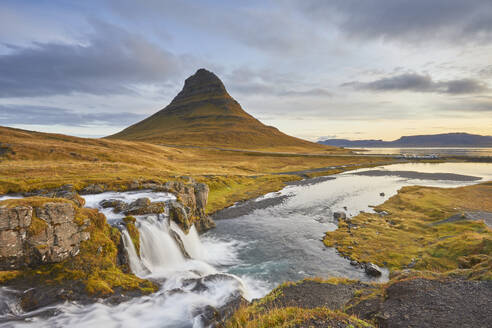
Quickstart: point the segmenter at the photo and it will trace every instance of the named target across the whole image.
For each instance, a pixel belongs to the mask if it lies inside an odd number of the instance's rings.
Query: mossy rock
[[[136,226],[136,218],[132,216],[128,216],[123,219],[123,223],[124,222],[129,235],[137,253],[139,257],[140,255],[140,236],[138,228]]]

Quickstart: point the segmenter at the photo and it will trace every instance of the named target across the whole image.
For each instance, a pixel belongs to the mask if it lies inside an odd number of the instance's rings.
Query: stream
[[[438,164],[408,163],[345,172],[325,179],[308,180],[292,184],[281,190],[235,206],[239,207],[250,206],[252,210],[233,218],[217,220],[217,227],[200,236],[193,227],[188,234],[184,234],[176,224],[167,222],[166,215],[137,216],[137,225],[140,231],[141,249],[139,258],[127,233],[123,233],[124,242],[130,258],[130,267],[136,275],[157,280],[162,283],[161,289],[154,294],[136,298],[118,305],[107,304],[102,301],[89,305],[81,305],[73,302],[54,306],[55,315],[46,317],[33,313],[21,313],[17,306],[11,302],[6,287],[0,288],[0,320],[16,316],[18,320],[1,323],[0,327],[198,327],[203,327],[202,314],[206,306],[220,307],[239,294],[249,300],[261,297],[282,282],[317,276],[322,277],[336,276],[375,282],[388,280],[387,269],[380,278],[370,278],[361,268],[350,265],[350,261],[338,255],[334,249],[325,247],[321,241],[326,231],[334,230],[337,226],[333,216],[335,211],[342,211],[352,217],[362,211],[371,212],[372,206],[383,203],[403,186],[418,185],[445,187],[458,187],[492,180],[492,164],[480,163],[442,163]],[[153,201],[163,201],[175,199],[171,194],[146,191],[111,192],[84,196],[87,207],[100,208],[99,203],[102,199],[119,198],[127,202],[142,197],[149,197]],[[185,257],[170,233],[178,233],[191,259]],[[101,209],[111,224],[117,222],[123,217],[107,209]],[[261,202],[268,199],[281,200],[263,208],[250,205],[255,202]]]

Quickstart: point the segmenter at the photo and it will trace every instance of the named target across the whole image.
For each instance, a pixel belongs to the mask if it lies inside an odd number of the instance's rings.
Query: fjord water
[[[396,193],[404,185],[418,185],[456,187],[492,180],[492,164],[456,163],[436,164],[400,164],[343,173],[318,183],[288,186],[279,192],[262,196],[259,200],[270,197],[288,196],[281,204],[258,210],[234,219],[218,220],[216,228],[199,237],[194,228],[186,235],[176,225],[168,223],[165,217],[137,217],[141,240],[141,255],[139,259],[128,237],[124,232],[124,241],[130,255],[131,267],[137,275],[156,279],[164,284],[160,291],[151,295],[136,298],[118,305],[110,305],[103,302],[90,305],[82,305],[71,303],[56,306],[57,315],[46,318],[34,315],[30,319],[5,323],[5,327],[23,326],[42,327],[103,327],[201,327],[200,310],[207,305],[218,307],[226,303],[230,296],[240,293],[249,299],[260,297],[281,282],[315,276],[327,277],[334,276],[365,280],[371,280],[361,269],[350,265],[349,261],[339,256],[335,250],[324,247],[321,241],[326,231],[336,229],[333,212],[342,210],[352,217],[362,211],[372,211],[371,205],[378,205]],[[173,199],[172,194],[140,192],[113,193],[86,196],[88,206],[98,207],[99,200],[118,197],[126,201],[149,196],[156,200]],[[398,176],[400,171],[412,171],[430,173],[452,173],[481,178],[474,181],[434,180],[409,179]],[[186,250],[193,259],[186,259],[170,236],[171,229],[180,235]],[[389,174],[382,176],[361,176],[356,173],[369,170],[383,170]],[[207,289],[194,289],[196,280],[201,278]],[[114,223],[122,216],[107,212],[110,221]],[[386,273],[380,281],[388,278]],[[7,295],[2,289],[0,295]],[[218,277],[211,280],[205,277]]]
[[[456,156],[479,157],[492,157],[492,147],[420,147],[396,148],[374,147],[359,147],[361,148],[354,149],[355,153],[362,154],[374,154],[397,155],[427,155],[436,154],[440,156]]]

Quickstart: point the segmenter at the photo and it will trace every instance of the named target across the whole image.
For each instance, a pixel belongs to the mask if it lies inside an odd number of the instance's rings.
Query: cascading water
[[[239,277],[225,273],[220,273],[212,266],[206,262],[207,254],[201,242],[194,225],[187,234],[182,231],[180,227],[163,215],[157,216],[141,216],[137,217],[136,225],[140,235],[140,255],[136,250],[128,232],[125,228],[122,233],[125,249],[128,255],[131,271],[138,276],[164,280],[161,292],[166,293],[172,291],[180,290],[185,298],[189,309],[187,317],[193,320],[193,326],[201,327],[201,321],[197,315],[205,305],[220,306],[226,303],[234,295],[241,295],[247,299],[250,294],[246,285]],[[176,240],[170,232],[176,233],[180,238],[184,248],[191,258],[186,258]],[[212,293],[213,297],[204,298],[204,294]]]
[[[2,301],[11,300],[15,303],[15,298],[8,296],[6,292],[0,289],[0,327],[85,327],[89,326],[100,327],[139,327],[143,328],[164,327],[205,327],[202,315],[210,306],[217,309],[240,296],[249,299],[260,297],[268,293],[268,288],[249,279],[247,284],[235,275],[221,272],[214,267],[222,267],[237,262],[233,245],[229,242],[208,238],[203,245],[194,226],[190,230],[186,235],[179,226],[169,221],[167,215],[150,215],[148,216],[136,216],[136,223],[140,236],[140,254],[138,254],[127,230],[122,227],[122,238],[124,247],[128,255],[130,268],[135,275],[158,282],[161,286],[159,291],[150,295],[135,298],[117,305],[112,305],[104,302],[85,305],[74,303],[66,303],[28,313],[17,312],[5,305],[5,314],[1,311]],[[142,197],[148,197],[155,201],[166,201],[175,197],[165,193],[152,193],[148,191],[137,192],[109,193],[85,196],[87,206],[97,208],[105,213],[112,224],[118,224],[125,215],[114,213],[109,209],[102,209],[99,204],[101,200],[113,198],[129,202]],[[56,315],[47,317],[38,314],[46,310],[56,311]],[[180,240],[189,257],[185,257],[177,241]],[[2,323],[2,319],[16,321]]]

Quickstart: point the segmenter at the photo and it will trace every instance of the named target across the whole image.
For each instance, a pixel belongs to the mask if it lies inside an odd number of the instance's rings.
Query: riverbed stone
[[[337,211],[336,213],[335,211],[333,215],[334,219],[341,220],[346,219],[346,213],[341,211]]]
[[[382,270],[376,265],[372,263],[365,263],[364,266],[365,273],[370,276],[377,277],[381,276],[382,274]]]

